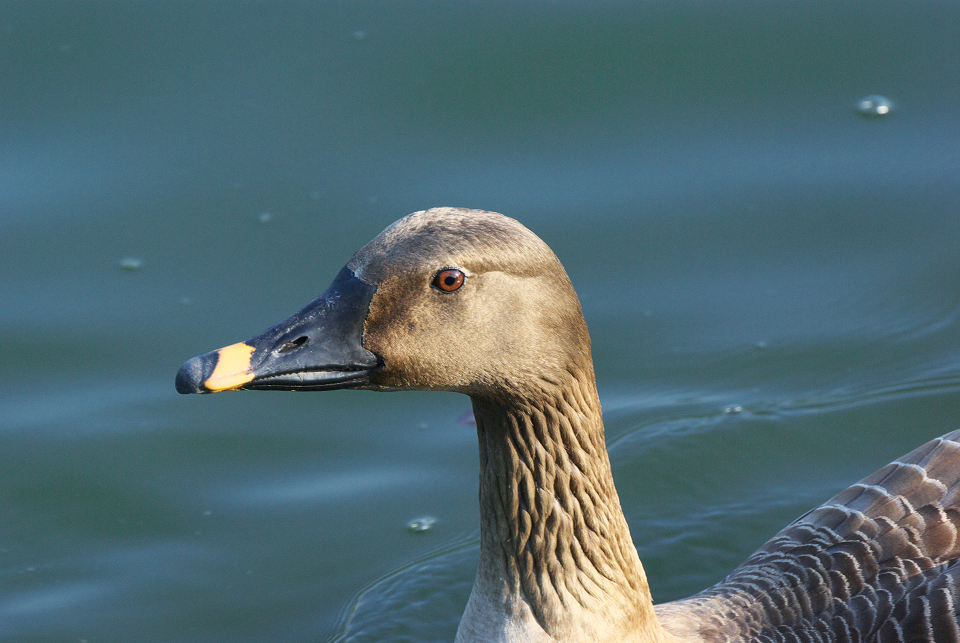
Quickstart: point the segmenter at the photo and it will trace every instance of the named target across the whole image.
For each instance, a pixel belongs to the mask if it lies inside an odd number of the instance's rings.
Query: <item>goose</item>
[[[177,373],[176,388],[180,393],[208,393],[227,390],[438,390],[465,393],[471,399],[479,442],[480,557],[475,581],[456,635],[456,643],[526,642],[819,642],[959,641],[957,582],[960,577],[960,431],[937,438],[884,467],[788,525],[717,584],[687,599],[655,605],[614,486],[605,440],[586,323],[569,277],[550,248],[519,222],[495,212],[436,207],[400,218],[355,254],[322,295],[293,316],[253,338],[188,360]]]

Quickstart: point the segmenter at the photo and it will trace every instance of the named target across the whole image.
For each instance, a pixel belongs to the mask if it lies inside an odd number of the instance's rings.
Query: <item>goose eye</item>
[[[453,292],[457,290],[463,285],[465,277],[462,271],[455,269],[445,269],[438,272],[435,276],[431,285],[435,288],[443,292]]]

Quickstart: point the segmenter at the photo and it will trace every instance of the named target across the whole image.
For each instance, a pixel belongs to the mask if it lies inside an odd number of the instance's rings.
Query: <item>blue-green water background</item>
[[[185,358],[252,336],[317,296],[358,247],[404,213],[441,204],[499,210],[522,221],[555,248],[577,288],[590,326],[615,478],[657,601],[682,597],[715,582],[787,522],[899,454],[960,425],[960,3],[941,1],[645,1],[631,2],[6,2],[0,5],[0,642],[262,642],[451,640],[472,579],[476,557],[476,444],[467,399],[451,394],[249,393],[183,397],[174,393],[173,377]],[[857,100],[878,93],[896,102],[892,114],[871,120],[856,113]],[[425,515],[437,518],[431,530],[413,534],[406,524]]]

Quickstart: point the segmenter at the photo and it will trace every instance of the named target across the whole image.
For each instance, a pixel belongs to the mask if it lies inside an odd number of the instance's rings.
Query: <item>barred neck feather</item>
[[[478,577],[458,635],[458,642],[507,640],[616,641],[660,641],[664,638],[654,615],[649,589],[615,490],[605,443],[599,402],[593,382],[592,366],[587,372],[569,372],[557,382],[542,382],[540,394],[523,399],[473,399],[480,449],[481,556]]]

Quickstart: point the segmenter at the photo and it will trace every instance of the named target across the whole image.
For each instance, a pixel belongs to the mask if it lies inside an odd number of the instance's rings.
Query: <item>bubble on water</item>
[[[144,261],[140,258],[134,257],[125,257],[118,262],[118,267],[123,270],[128,271],[137,271],[142,269],[144,265]]]
[[[257,218],[260,223],[269,223],[274,217],[274,213],[266,211],[259,214]]]
[[[885,97],[878,95],[870,95],[858,101],[857,106],[858,111],[862,116],[874,118],[888,115],[892,111],[894,106],[893,102]]]
[[[412,520],[407,523],[407,530],[413,533],[420,533],[428,531],[436,524],[437,520],[435,517],[429,516],[424,516]]]

